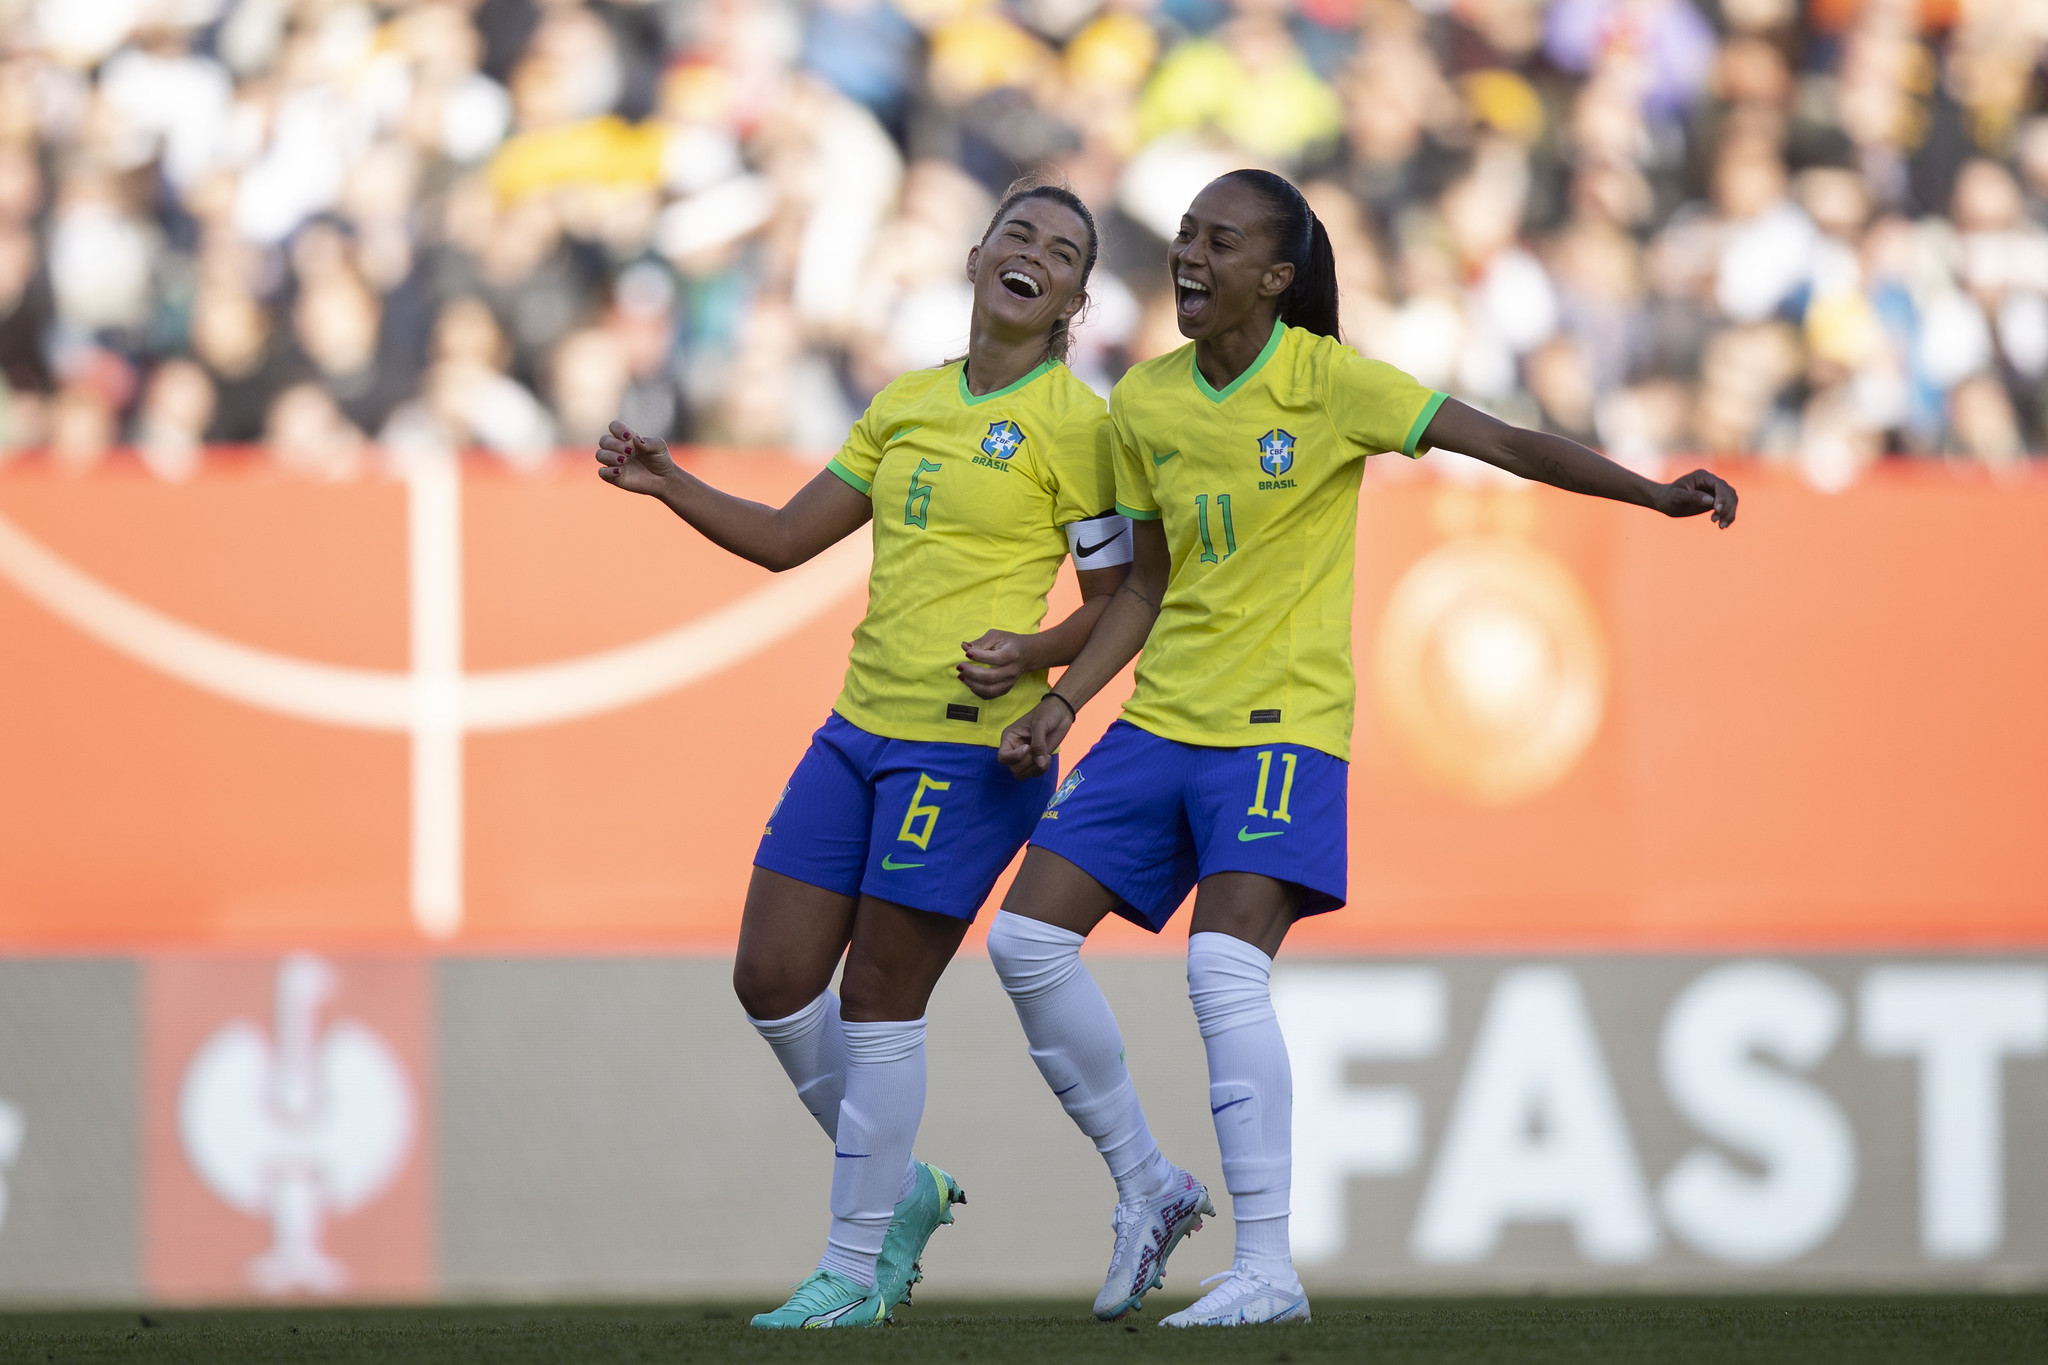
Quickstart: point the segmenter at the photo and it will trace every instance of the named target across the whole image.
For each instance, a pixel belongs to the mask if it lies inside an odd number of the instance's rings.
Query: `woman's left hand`
[[[978,639],[961,645],[968,661],[955,666],[962,682],[980,698],[994,699],[1005,695],[1025,672],[1032,671],[1027,656],[1026,642],[1030,637],[992,628]]]
[[[1734,488],[1709,470],[1698,469],[1659,487],[1656,509],[1671,517],[1678,518],[1710,513],[1714,522],[1725,530],[1735,519],[1738,498]]]

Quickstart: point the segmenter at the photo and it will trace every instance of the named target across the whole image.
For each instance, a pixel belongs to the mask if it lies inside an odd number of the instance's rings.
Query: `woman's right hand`
[[[621,423],[614,421],[599,441],[596,457],[601,466],[600,477],[626,491],[659,497],[678,470],[664,441],[636,435]]]
[[[1027,780],[1045,772],[1060,744],[1074,723],[1075,716],[1068,706],[1048,696],[1031,711],[1004,731],[998,746],[998,758],[1019,780]]]

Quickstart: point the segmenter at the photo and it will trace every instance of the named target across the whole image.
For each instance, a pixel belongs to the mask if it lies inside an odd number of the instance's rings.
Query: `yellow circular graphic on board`
[[[1601,722],[1607,687],[1607,654],[1593,607],[1572,573],[1555,558],[1519,539],[1470,537],[1448,542],[1416,562],[1394,587],[1379,625],[1375,665],[1377,702],[1383,721],[1420,776],[1433,785],[1483,804],[1505,804],[1534,795],[1563,779],[1590,744]]]

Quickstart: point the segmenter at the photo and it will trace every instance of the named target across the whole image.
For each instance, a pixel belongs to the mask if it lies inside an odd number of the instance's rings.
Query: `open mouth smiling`
[[[1210,290],[1208,286],[1184,274],[1176,273],[1175,280],[1177,310],[1182,317],[1190,317],[1200,312],[1207,302]]]
[[[1021,298],[1034,299],[1042,297],[1043,287],[1039,282],[1018,270],[1004,270],[999,276],[999,280],[1008,291]]]

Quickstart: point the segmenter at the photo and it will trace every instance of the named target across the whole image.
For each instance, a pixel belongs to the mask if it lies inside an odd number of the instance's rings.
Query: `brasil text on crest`
[[[1007,471],[1007,462],[1025,442],[1026,438],[1020,427],[1013,421],[1005,419],[990,423],[988,430],[980,443],[981,454],[974,457],[972,464]]]
[[[1257,442],[1260,467],[1270,478],[1258,481],[1261,490],[1295,487],[1294,480],[1281,478],[1291,469],[1294,459],[1295,438],[1288,432],[1277,428],[1264,434]]]

